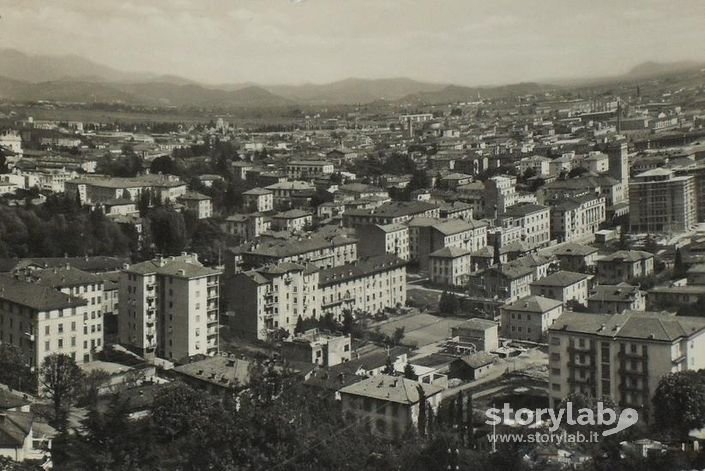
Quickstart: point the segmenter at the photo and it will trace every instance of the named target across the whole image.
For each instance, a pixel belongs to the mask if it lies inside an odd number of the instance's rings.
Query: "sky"
[[[705,0],[106,0],[0,0],[0,46],[37,54],[76,54],[121,70],[172,74],[207,83],[255,82],[265,84],[323,83],[351,77],[368,78],[407,77],[426,81],[472,85],[486,85],[566,78],[584,78],[617,75],[644,61],[705,60]]]

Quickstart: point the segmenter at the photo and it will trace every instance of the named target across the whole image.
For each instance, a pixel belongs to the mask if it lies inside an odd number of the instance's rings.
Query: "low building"
[[[450,364],[448,376],[451,379],[456,378],[467,381],[472,381],[483,378],[491,372],[494,365],[497,360],[496,356],[486,352],[477,352],[462,357],[455,360]]]
[[[551,226],[550,211],[549,207],[530,203],[522,203],[507,207],[501,218],[502,224],[506,223],[512,226],[521,228],[522,232],[521,240],[527,244],[531,249],[543,247],[547,246],[551,238]]]
[[[536,295],[532,295],[518,300],[512,303],[506,304],[500,308],[501,318],[502,336],[513,339],[537,342],[543,342],[549,328],[563,312],[563,302]]]
[[[520,264],[507,263],[487,268],[487,269],[472,273],[469,278],[469,293],[473,296],[494,299],[501,303],[505,303],[512,302],[520,298],[530,295],[530,285],[535,279],[535,272],[533,268]]]
[[[317,329],[312,329],[303,333],[290,338],[283,342],[281,352],[284,359],[288,361],[296,361],[320,365],[325,367],[338,365],[351,359],[351,339],[350,335],[334,335],[319,332]]]
[[[591,246],[572,243],[566,243],[553,250],[553,255],[557,257],[562,270],[577,272],[584,272],[590,267],[594,267],[597,261],[598,249]]]
[[[680,307],[693,304],[705,300],[705,285],[687,285],[685,286],[658,286],[648,290],[646,298],[646,309],[664,309],[675,310]]]
[[[272,222],[272,228],[278,230],[283,230],[293,232],[301,231],[311,226],[313,221],[313,215],[308,211],[297,209],[292,209],[287,211],[281,212],[276,214],[271,218]]]
[[[180,379],[191,386],[217,394],[223,394],[241,390],[248,386],[250,378],[250,361],[238,358],[233,355],[222,354],[174,367],[173,372]]]
[[[34,461],[39,461],[43,464],[49,461],[52,439],[58,432],[46,423],[39,422],[31,412],[21,412],[5,411],[0,414],[0,457],[5,457],[17,462]]]
[[[260,213],[254,213],[250,214],[237,214],[227,217],[223,225],[226,232],[239,237],[241,241],[245,242],[252,241],[271,229],[271,219]]]
[[[597,282],[600,284],[617,284],[623,282],[632,282],[650,276],[654,274],[654,255],[648,252],[635,250],[621,250],[597,260]]]
[[[587,305],[590,276],[582,273],[563,271],[559,271],[531,283],[530,290],[533,295],[542,296],[561,301],[563,303],[574,300],[583,305]]]
[[[440,403],[442,388],[431,384],[423,384],[401,377],[382,375],[378,375],[345,387],[339,391],[341,397],[343,414],[348,424],[359,420],[371,434],[388,439],[398,439],[408,430],[418,425],[419,415],[419,404],[423,399],[427,402],[429,410],[435,414]]]
[[[491,352],[496,350],[499,346],[498,334],[499,326],[498,322],[477,318],[472,318],[463,323],[452,327],[451,332],[451,336],[458,339],[460,343],[473,345],[476,351],[482,351]]]
[[[639,287],[630,285],[626,283],[620,283],[616,285],[598,285],[594,287],[588,299],[588,308],[590,312],[597,313],[621,313],[628,310],[642,311],[646,309],[646,297]]]

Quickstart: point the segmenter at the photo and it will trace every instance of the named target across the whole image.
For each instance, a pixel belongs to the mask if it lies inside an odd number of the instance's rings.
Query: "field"
[[[404,328],[404,336],[401,342],[405,346],[420,347],[443,340],[450,336],[450,332],[451,328],[466,321],[468,319],[452,318],[435,316],[430,314],[412,314],[410,315],[396,318],[374,325],[373,328],[379,327],[379,331],[387,335],[392,336],[397,328]]]

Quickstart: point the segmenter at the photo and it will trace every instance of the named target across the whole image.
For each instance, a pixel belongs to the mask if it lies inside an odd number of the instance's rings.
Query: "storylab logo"
[[[549,433],[556,433],[560,428],[562,424],[573,426],[593,426],[608,427],[601,432],[602,437],[616,434],[632,426],[638,422],[638,412],[632,408],[622,409],[619,413],[612,408],[599,401],[595,410],[588,408],[575,408],[571,402],[567,402],[564,408],[557,410],[546,408],[532,409],[522,408],[515,410],[509,404],[505,403],[502,408],[491,408],[486,411],[486,424],[494,426],[502,424],[506,425],[525,426],[530,428],[547,427]]]

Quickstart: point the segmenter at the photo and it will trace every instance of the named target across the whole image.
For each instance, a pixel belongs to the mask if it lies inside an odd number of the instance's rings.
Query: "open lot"
[[[404,336],[401,342],[404,345],[415,347],[420,347],[443,340],[450,336],[451,328],[466,321],[468,319],[445,317],[441,317],[429,314],[413,314],[396,318],[372,325],[373,330],[379,327],[379,331],[391,337],[398,328],[404,328]]]

